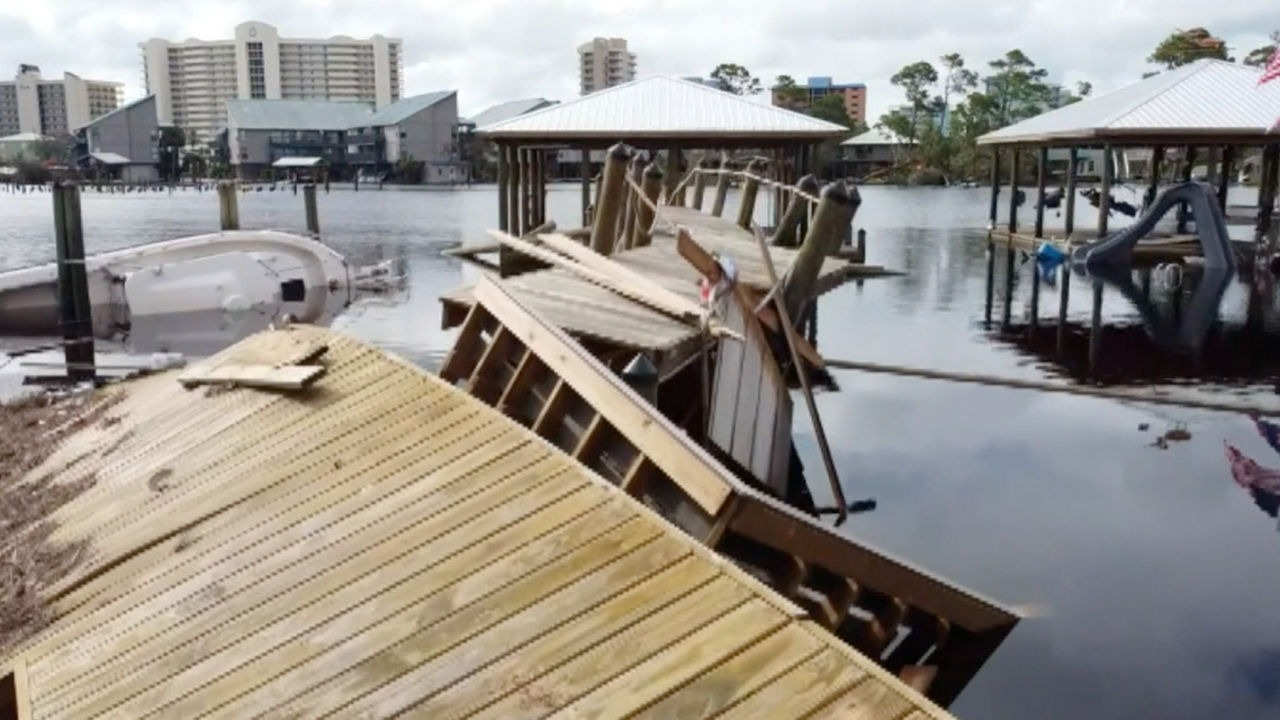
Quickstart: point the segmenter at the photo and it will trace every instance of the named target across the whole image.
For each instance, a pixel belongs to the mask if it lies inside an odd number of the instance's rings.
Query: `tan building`
[[[830,95],[837,95],[842,98],[847,115],[852,119],[862,123],[866,123],[867,105],[867,89],[864,83],[852,83],[838,84],[833,82],[831,77],[810,77],[805,85],[796,85],[790,96],[786,97],[777,86],[772,89],[772,104],[796,110],[802,110],[821,98]]]
[[[0,82],[0,137],[22,134],[66,135],[121,106],[123,96],[123,83],[87,80],[67,71],[60,80],[42,78],[39,67],[23,63],[13,81]]]
[[[635,80],[637,68],[637,55],[627,50],[627,41],[623,38],[596,38],[578,48],[580,59],[580,93],[585,95],[598,90]]]
[[[325,39],[283,39],[274,26],[260,22],[247,22],[236,26],[233,39],[209,41],[190,39],[178,43],[154,38],[140,45],[143,54],[147,92],[156,96],[161,125],[171,124],[191,131],[199,139],[208,140],[227,123],[226,101],[236,99],[357,101],[367,103],[380,110],[403,97],[404,73],[401,40],[377,35],[365,40],[340,35]]]

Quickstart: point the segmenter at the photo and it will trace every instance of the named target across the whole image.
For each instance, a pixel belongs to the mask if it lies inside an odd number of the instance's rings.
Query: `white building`
[[[226,101],[236,99],[359,101],[371,104],[380,109],[398,101],[403,95],[404,75],[401,40],[377,35],[365,40],[338,35],[327,39],[288,39],[280,37],[276,27],[262,22],[247,22],[236,26],[233,39],[209,41],[190,39],[178,43],[154,38],[142,44],[147,92],[156,96],[161,125],[174,125],[189,130],[199,139],[207,140],[226,124]]]
[[[14,81],[0,82],[0,137],[22,134],[65,135],[114,110],[121,105],[123,96],[123,83],[87,80],[68,72],[59,80],[42,78],[39,67],[23,63],[19,68]]]
[[[578,48],[580,59],[580,93],[585,95],[598,90],[628,82],[635,79],[637,70],[637,55],[627,50],[627,41],[622,38],[596,38]]]

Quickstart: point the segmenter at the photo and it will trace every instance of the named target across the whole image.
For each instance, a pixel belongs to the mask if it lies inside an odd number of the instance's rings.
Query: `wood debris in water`
[[[110,421],[102,416],[121,395],[102,396],[91,391],[58,397],[42,395],[0,407],[0,525],[0,657],[41,629],[50,619],[43,591],[68,574],[78,563],[86,550],[82,544],[53,544],[49,539],[55,527],[49,518],[58,508],[74,499],[93,486],[97,478],[90,473],[71,482],[57,481],[52,473],[34,479],[29,473],[43,463],[66,437],[97,421]]]

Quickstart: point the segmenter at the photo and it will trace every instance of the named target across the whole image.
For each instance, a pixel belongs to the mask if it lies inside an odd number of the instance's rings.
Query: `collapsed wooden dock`
[[[55,513],[53,543],[85,543],[83,557],[68,576],[46,590],[53,621],[19,646],[0,650],[0,714],[22,718],[371,717],[850,717],[944,720],[950,716],[823,628],[823,624],[668,524],[582,463],[485,404],[396,358],[324,329],[300,327],[255,335],[202,364],[200,370],[297,362],[322,365],[326,372],[298,392],[272,392],[243,388],[185,390],[174,372],[135,380],[105,391],[122,395],[103,420],[72,436],[32,475],[63,483],[92,475],[95,486]]]

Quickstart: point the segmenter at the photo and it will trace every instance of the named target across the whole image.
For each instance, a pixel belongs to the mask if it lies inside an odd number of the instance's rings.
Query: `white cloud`
[[[123,81],[135,98],[143,92],[138,43],[149,38],[228,37],[239,21],[260,20],[277,25],[286,37],[366,36],[376,33],[404,38],[409,93],[457,88],[464,114],[503,100],[540,95],[560,99],[576,96],[576,46],[594,36],[622,36],[639,56],[640,73],[704,74],[720,62],[738,62],[768,81],[779,74],[833,76],[837,82],[866,82],[872,117],[902,100],[887,79],[904,64],[958,51],[978,70],[1008,50],[1018,47],[1046,68],[1055,82],[1091,81],[1099,92],[1136,80],[1146,68],[1145,58],[1158,41],[1176,28],[1204,26],[1227,40],[1237,55],[1261,45],[1280,20],[1267,3],[1252,0],[1221,0],[1214,4],[1184,0],[919,0],[911,3],[833,3],[828,0],[792,0],[785,3],[739,0],[613,0],[608,4],[578,0],[305,0],[246,1],[156,0],[60,0],[46,3],[0,0],[0,69],[33,62],[53,76],[68,70],[90,77]]]

